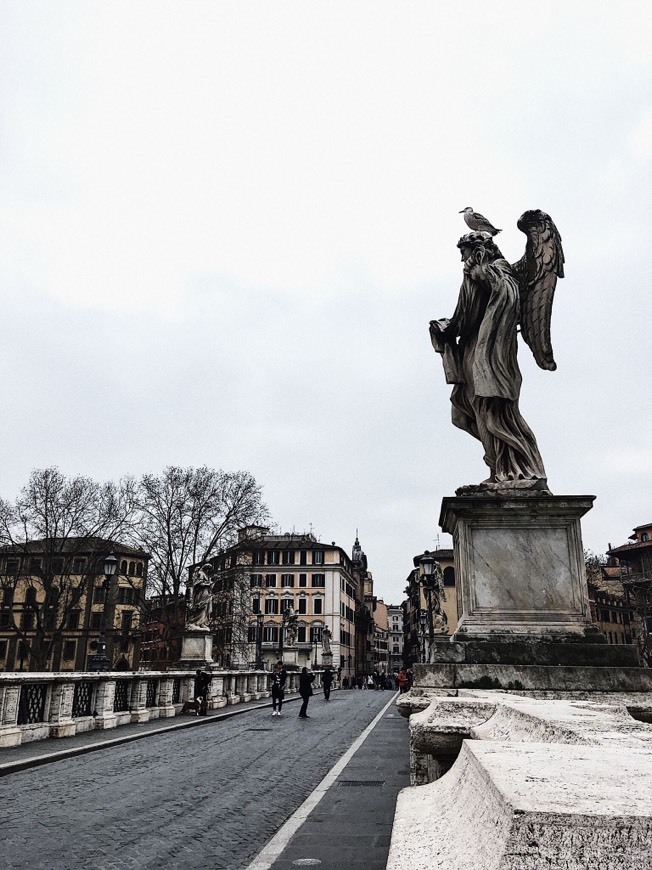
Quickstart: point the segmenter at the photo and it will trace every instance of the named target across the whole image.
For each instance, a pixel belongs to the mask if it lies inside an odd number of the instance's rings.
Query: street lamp
[[[116,574],[118,563],[118,559],[111,553],[104,561],[104,580],[102,585],[103,593],[103,607],[101,615],[100,630],[97,646],[97,651],[89,660],[89,669],[92,671],[108,671],[111,664],[106,655],[106,621],[110,586],[112,577]]]
[[[422,639],[422,648],[421,659],[424,664],[427,660],[426,655],[426,631],[427,613],[426,609],[422,608],[419,611],[419,620],[420,636]]]
[[[264,666],[262,653],[263,633],[263,626],[264,616],[262,612],[258,612],[256,615],[256,661],[255,666],[257,670],[262,670]]]
[[[429,643],[428,652],[428,658],[429,660],[434,642],[433,609],[432,594],[435,587],[434,567],[436,560],[432,554],[426,550],[420,558],[419,563],[422,583],[426,597],[427,609],[428,631],[428,639]],[[427,660],[424,656],[424,661]]]

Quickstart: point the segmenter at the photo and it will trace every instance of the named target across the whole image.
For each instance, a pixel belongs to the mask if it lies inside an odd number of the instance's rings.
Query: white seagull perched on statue
[[[472,207],[466,207],[458,213],[464,214],[464,219],[468,227],[474,231],[489,233],[492,237],[498,233],[499,233],[503,230],[495,228],[481,213],[473,211]]]

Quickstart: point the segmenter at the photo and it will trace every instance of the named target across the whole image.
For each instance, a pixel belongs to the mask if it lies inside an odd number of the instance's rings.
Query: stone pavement
[[[392,704],[382,715],[381,719],[302,825],[273,864],[273,870],[292,870],[296,867],[310,866],[325,870],[343,870],[347,868],[363,868],[367,870],[385,870],[389,848],[397,795],[400,790],[409,785],[409,752],[407,723]],[[253,862],[251,870],[264,867]]]
[[[380,719],[305,822],[285,844],[273,870],[299,866],[321,866],[324,870],[347,867],[377,870],[385,867],[397,791],[408,783],[408,725],[393,705],[393,692],[339,691],[326,703],[319,694],[311,700],[308,721],[297,720],[299,697],[287,698],[282,717],[272,717],[269,701],[237,705],[204,718],[186,717],[180,722],[164,720],[56,741],[46,741],[0,751],[0,763],[14,765],[15,772],[0,778],[0,805],[4,808],[0,837],[0,867],[36,870],[145,870],[162,868],[245,870],[325,780],[380,714]],[[52,752],[71,755],[50,764]]]

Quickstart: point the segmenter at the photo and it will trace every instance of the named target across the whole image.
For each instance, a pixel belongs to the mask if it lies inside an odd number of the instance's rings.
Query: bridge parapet
[[[65,737],[97,729],[110,729],[124,725],[180,715],[184,702],[193,700],[195,674],[186,670],[175,671],[30,673],[0,673],[0,748],[43,739]],[[208,695],[208,708],[213,709],[250,700],[264,699],[271,694],[270,673],[263,671],[212,671],[213,678]],[[288,679],[286,693],[297,692],[298,680]],[[320,685],[319,674],[315,685]]]

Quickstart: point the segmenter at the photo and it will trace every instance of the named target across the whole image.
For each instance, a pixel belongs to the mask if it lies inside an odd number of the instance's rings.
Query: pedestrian
[[[406,693],[408,686],[408,676],[404,667],[398,673],[397,678],[397,682],[400,693]]]
[[[408,689],[411,689],[413,684],[414,678],[414,676],[412,668],[408,667],[406,671],[408,679]]]
[[[370,690],[375,688],[374,678],[371,674],[367,677],[366,687]]]
[[[330,697],[331,687],[333,680],[333,672],[327,667],[324,672],[322,677],[324,700],[328,701]]]
[[[199,711],[199,715],[207,715],[209,687],[212,681],[212,675],[205,671],[198,669],[196,672],[194,696],[195,701],[199,701],[200,706]]]
[[[307,715],[307,710],[309,699],[313,693],[312,688],[312,683],[315,678],[315,674],[308,673],[308,669],[304,666],[302,669],[299,681],[299,692],[303,701],[299,714],[299,718],[309,718]]]
[[[287,677],[287,673],[282,661],[278,661],[271,676],[271,687],[272,703],[273,707],[272,716],[281,715],[282,706],[284,697],[284,689]]]
[[[359,674],[356,681],[358,690],[362,690],[363,688],[363,676]]]
[[[346,690],[349,688],[349,679],[346,675],[343,679],[342,684],[342,688]]]

